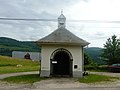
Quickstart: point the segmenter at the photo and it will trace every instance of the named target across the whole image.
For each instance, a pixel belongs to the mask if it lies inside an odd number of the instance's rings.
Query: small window
[[[64,25],[64,23],[60,23],[60,25]]]
[[[78,65],[74,65],[74,69],[77,69],[78,67]]]

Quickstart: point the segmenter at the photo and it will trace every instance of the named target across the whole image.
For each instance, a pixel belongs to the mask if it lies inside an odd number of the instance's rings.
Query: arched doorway
[[[68,50],[61,48],[56,50],[52,53],[50,60],[51,60],[51,67],[50,70],[51,68],[50,73],[52,76],[72,76],[72,63],[73,59],[71,54]]]

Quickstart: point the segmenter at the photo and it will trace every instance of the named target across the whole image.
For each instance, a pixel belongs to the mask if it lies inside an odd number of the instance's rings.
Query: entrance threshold
[[[57,77],[68,78],[72,77],[72,75],[51,75],[51,77]]]

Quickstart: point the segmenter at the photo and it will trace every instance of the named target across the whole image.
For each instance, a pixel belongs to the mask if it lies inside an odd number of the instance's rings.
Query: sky
[[[0,18],[14,18],[31,19],[56,19],[60,16],[61,12],[62,9],[64,14],[67,20],[66,21],[66,28],[71,32],[77,36],[89,42],[90,43],[89,47],[103,47],[103,45],[107,40],[109,38],[113,35],[116,35],[119,39],[120,35],[120,0],[0,0]],[[56,21],[26,21],[16,20],[12,21],[8,20],[2,20],[0,19],[0,37],[7,37],[22,41],[36,41],[49,34],[58,28],[58,22]],[[97,20],[94,23],[93,20]]]

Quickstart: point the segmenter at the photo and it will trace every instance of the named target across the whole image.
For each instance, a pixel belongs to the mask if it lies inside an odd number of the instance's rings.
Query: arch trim
[[[54,60],[54,57],[57,52],[62,51],[66,52],[69,56],[71,61],[72,60],[73,60],[72,54],[66,49],[62,48],[59,48],[55,50],[51,55],[50,60]]]

